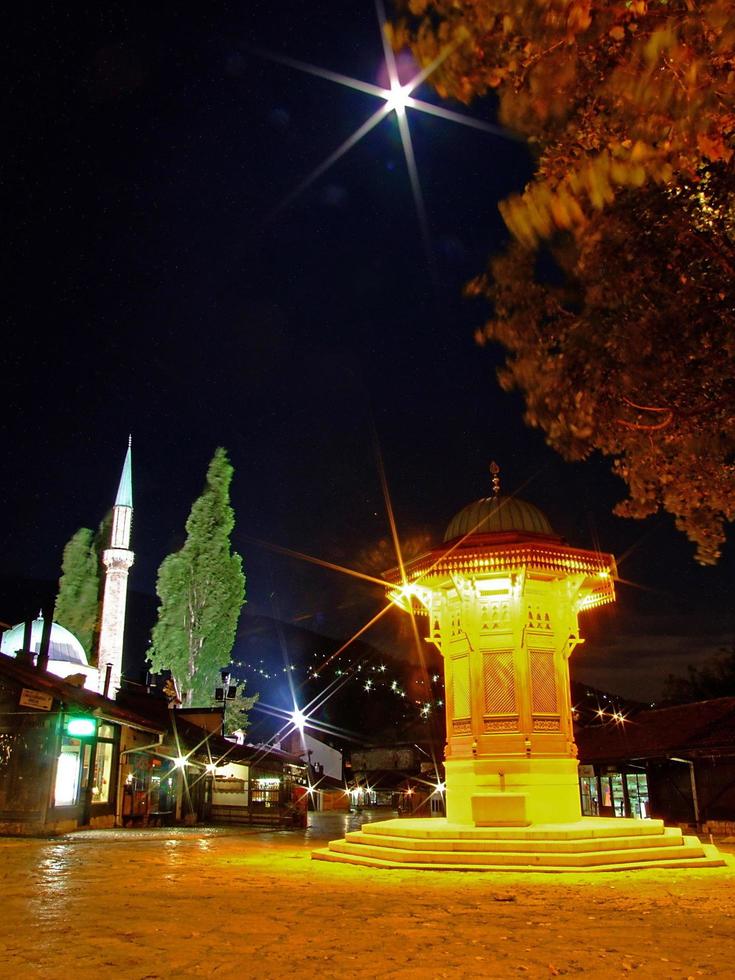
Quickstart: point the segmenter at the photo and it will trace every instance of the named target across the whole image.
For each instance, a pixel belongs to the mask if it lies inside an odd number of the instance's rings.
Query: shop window
[[[251,787],[251,799],[252,803],[259,807],[265,808],[278,807],[281,799],[281,779],[277,776],[259,776],[252,780]]]
[[[91,803],[96,804],[105,804],[111,802],[111,784],[113,776],[113,764],[116,733],[116,727],[108,723],[101,723],[97,730],[97,744],[92,781]]]
[[[114,748],[114,743],[105,741],[98,741],[96,753],[92,786],[92,804],[108,803],[110,799],[110,785]]]
[[[65,735],[62,740],[61,751],[57,761],[54,801],[55,806],[71,806],[78,804],[83,778],[83,767],[85,759],[88,766],[89,746],[83,745],[81,741]]]
[[[175,777],[173,764],[166,760],[141,752],[130,754],[129,759],[131,770],[127,776],[123,788],[122,814],[126,826],[139,820],[147,821],[149,814],[167,814],[175,811],[176,797]]]
[[[581,813],[585,816],[598,816],[600,803],[598,789],[597,778],[594,776],[580,776]]]
[[[637,818],[646,819],[650,817],[648,785],[646,775],[642,773],[628,773],[626,776],[626,785],[630,807],[630,815]]]
[[[601,777],[601,788],[602,796],[600,808],[600,815],[605,816],[622,817],[626,817],[625,801],[623,787],[623,776],[619,773],[612,773]]]
[[[1,721],[11,721],[12,727],[0,729],[0,810],[20,812],[36,811],[44,807],[49,765],[51,761],[48,751],[48,742],[51,737],[46,718],[14,715],[9,712],[0,712]]]

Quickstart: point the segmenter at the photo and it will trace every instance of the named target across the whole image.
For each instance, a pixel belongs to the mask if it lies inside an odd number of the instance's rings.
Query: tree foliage
[[[194,503],[186,523],[187,536],[183,548],[165,558],[158,572],[157,591],[160,602],[149,658],[153,671],[169,670],[176,683],[184,705],[208,706],[213,703],[214,690],[219,682],[219,670],[229,662],[245,592],[245,580],[240,556],[231,549],[230,537],[234,526],[234,516],[228,495],[233,471],[224,449],[218,448],[208,468],[204,491]]]
[[[249,696],[245,695],[246,681],[236,683],[236,693],[234,698],[229,698],[225,701],[224,718],[224,735],[230,736],[239,731],[246,731],[249,724],[247,713],[252,709],[259,699],[259,694]]]
[[[717,559],[726,521],[735,519],[735,424],[735,310],[727,281],[735,268],[735,228],[731,216],[698,225],[692,214],[704,208],[718,213],[730,209],[731,165],[710,169],[697,183],[682,182],[675,188],[652,188],[624,195],[602,216],[599,228],[577,236],[558,236],[550,247],[564,275],[562,284],[539,283],[534,255],[518,242],[491,263],[491,274],[472,283],[469,290],[483,292],[493,300],[494,316],[478,334],[479,341],[496,340],[510,353],[499,377],[504,388],[519,387],[526,397],[526,420],[544,430],[548,442],[568,459],[582,459],[594,448],[613,458],[615,470],[627,484],[630,497],[615,509],[623,516],[642,518],[663,507],[696,544],[698,560],[709,564]]]
[[[509,198],[502,206],[505,219],[516,236],[528,245],[548,236],[554,228],[569,228],[583,223],[613,200],[617,188],[638,187],[649,181],[668,183],[675,174],[695,175],[702,162],[730,161],[735,127],[735,10],[728,0],[512,0],[410,0],[401,5],[408,14],[393,30],[394,45],[409,43],[423,67],[450,51],[430,77],[439,94],[466,102],[493,89],[498,93],[500,122],[537,142],[539,149],[538,174],[521,195]]]
[[[110,510],[100,523],[96,532],[82,527],[74,534],[65,547],[62,560],[62,571],[54,611],[54,620],[69,629],[80,641],[91,663],[96,661],[101,619],[104,582],[102,559],[103,552],[109,544],[112,524],[112,510]]]
[[[94,532],[87,528],[79,528],[68,541],[63,551],[62,572],[54,608],[54,620],[72,632],[80,642],[88,658],[92,658],[95,636],[98,631],[100,607],[99,603],[100,587],[100,558]]]
[[[572,460],[598,450],[611,457],[631,496],[617,512],[639,518],[664,507],[697,545],[697,559],[708,564],[717,560],[726,522],[735,519],[735,415],[732,276],[735,263],[735,7],[727,0],[409,0],[392,32],[394,45],[410,44],[422,66],[441,60],[431,78],[440,94],[467,101],[492,89],[498,94],[500,121],[526,136],[537,152],[537,173],[524,191],[501,202],[501,212],[515,239],[507,254],[492,261],[489,274],[470,284],[470,292],[489,296],[494,314],[477,339],[501,342],[510,354],[500,376],[505,388],[518,387],[527,399],[527,421],[542,428],[550,444]],[[562,276],[546,281],[538,276],[537,250],[541,243],[552,255]]]
[[[686,678],[670,675],[665,682],[664,699],[683,703],[735,696],[735,646],[729,650],[723,649],[719,655],[710,659],[700,667],[688,666]]]

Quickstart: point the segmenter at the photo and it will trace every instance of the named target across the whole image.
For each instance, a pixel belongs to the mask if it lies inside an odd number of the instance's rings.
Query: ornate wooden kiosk
[[[385,867],[455,867],[563,870],[724,863],[715,850],[658,821],[581,817],[568,662],[580,642],[578,618],[585,611],[614,600],[615,561],[612,555],[569,547],[553,530],[544,514],[532,504],[499,495],[498,467],[491,467],[495,494],[465,506],[450,523],[442,545],[407,565],[388,594],[397,607],[427,623],[426,635],[442,654],[445,674],[447,741],[445,755],[447,820],[408,818],[370,824],[312,856]]]

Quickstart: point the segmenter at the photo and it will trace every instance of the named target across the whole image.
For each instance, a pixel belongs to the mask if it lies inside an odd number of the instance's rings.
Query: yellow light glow
[[[476,584],[478,591],[483,592],[506,592],[510,591],[512,583],[510,577],[501,577],[477,579]]]

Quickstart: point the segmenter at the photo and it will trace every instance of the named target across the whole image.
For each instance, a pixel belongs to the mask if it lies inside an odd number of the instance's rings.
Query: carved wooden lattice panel
[[[558,708],[554,662],[554,655],[552,651],[544,651],[530,650],[530,659],[532,694],[532,709],[534,713],[543,713],[550,714],[558,712]]]
[[[513,651],[484,652],[483,657],[484,691],[484,711],[486,715],[509,714],[516,712],[516,702]]]
[[[470,707],[469,656],[464,656],[452,659],[452,677],[453,715],[455,719],[470,718]]]
[[[535,718],[533,721],[533,730],[541,732],[556,732],[560,731],[560,719],[541,719]]]
[[[506,719],[485,719],[483,732],[488,733],[517,732],[519,728],[518,723],[518,716],[514,718]]]

